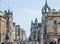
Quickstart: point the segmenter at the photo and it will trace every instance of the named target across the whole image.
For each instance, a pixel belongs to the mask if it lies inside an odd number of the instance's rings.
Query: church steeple
[[[47,0],[46,0],[45,5],[47,5]]]
[[[48,5],[47,0],[45,0],[45,4],[42,8],[42,13],[48,13],[46,12],[50,11],[50,7]]]

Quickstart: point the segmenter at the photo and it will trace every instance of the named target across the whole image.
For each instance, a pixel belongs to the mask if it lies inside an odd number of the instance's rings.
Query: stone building
[[[6,32],[6,20],[4,16],[4,13],[0,11],[0,42],[5,42]]]
[[[26,39],[26,34],[25,30],[24,30],[19,26],[21,25],[16,25],[16,38],[15,36],[16,40],[23,41]]]
[[[34,24],[32,20],[31,25],[31,39],[32,41],[37,40],[37,36],[38,26],[38,22],[36,17],[35,22]]]
[[[58,42],[58,38],[60,38],[60,11],[55,11],[54,9],[52,10],[49,12],[48,11],[48,16],[46,18],[46,41],[49,42],[55,42],[53,41]]]
[[[40,31],[40,22],[39,24],[37,19],[36,17],[35,22],[31,21],[31,31],[30,29],[31,34],[30,32],[30,37],[29,38],[31,42],[32,40],[32,44],[37,44],[38,40],[38,31]],[[39,37],[39,39],[40,39],[40,38]]]
[[[21,32],[21,37],[22,35],[21,40],[24,41],[25,41],[26,37],[26,33],[25,30],[22,29]]]
[[[42,35],[41,24],[42,23],[38,23],[38,33],[37,37],[39,37],[37,39],[40,44],[42,37],[41,39]]]
[[[42,8],[42,16],[41,27],[41,33],[42,31],[41,37],[41,41],[44,43],[46,40],[46,17],[48,14],[46,13],[52,9],[48,6],[47,1],[47,0],[45,2],[45,4]]]
[[[12,35],[13,31],[13,13],[9,10],[4,12],[5,13],[6,23],[6,35],[7,33],[6,37],[7,37],[6,41],[9,42],[13,42],[13,33]]]
[[[21,38],[20,36],[21,44],[25,44],[26,37],[26,33],[24,29],[21,29],[21,34],[20,32]]]
[[[15,39],[16,35],[15,37],[16,33],[16,25],[17,24],[13,23],[13,34],[12,32],[13,36],[13,42],[16,38]]]
[[[20,25],[16,25],[16,31],[15,29],[16,33],[16,40],[20,40]]]
[[[41,37],[42,39],[41,39],[45,43],[46,41],[47,43],[52,43],[55,42],[56,44],[58,44],[57,42],[59,42],[59,39],[60,39],[60,11],[55,11],[55,9],[52,9],[48,6],[48,4],[47,4],[47,0],[46,0],[45,5],[42,7],[42,22],[41,22],[41,30],[42,30],[42,34],[41,35],[42,37]],[[43,36],[42,35],[43,35]]]

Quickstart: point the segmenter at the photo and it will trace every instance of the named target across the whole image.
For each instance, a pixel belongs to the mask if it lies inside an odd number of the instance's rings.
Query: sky
[[[26,31],[26,34],[28,38],[30,34],[31,23],[31,19],[33,22],[37,16],[37,18],[39,23],[41,22],[41,16],[42,18],[41,10],[45,3],[45,0],[0,0],[0,10],[2,11],[10,9],[10,10],[14,12],[13,13],[14,23],[15,21],[16,25],[20,25],[20,27]],[[51,9],[55,9],[59,10],[60,6],[59,3],[60,5],[60,0],[48,0],[48,4]]]

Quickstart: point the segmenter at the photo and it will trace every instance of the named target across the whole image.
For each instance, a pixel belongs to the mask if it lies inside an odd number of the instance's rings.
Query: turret
[[[35,23],[38,23],[37,17],[35,20]]]
[[[33,24],[33,21],[31,21],[31,28]]]
[[[13,17],[13,13],[12,10],[11,12],[9,8],[7,12],[6,10],[4,11],[5,15],[7,15]]]
[[[36,17],[35,21],[36,27],[38,25],[38,21]]]

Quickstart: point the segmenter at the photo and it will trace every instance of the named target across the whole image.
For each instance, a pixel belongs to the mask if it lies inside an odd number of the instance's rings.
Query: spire
[[[50,7],[48,5],[47,0],[45,0],[45,4],[42,9],[42,12],[46,13],[46,12],[50,11]]]
[[[48,0],[46,0],[45,5],[48,9],[49,7],[47,1]]]
[[[8,9],[8,13],[10,13],[10,9]]]
[[[47,0],[46,0],[46,4],[47,4]]]
[[[35,22],[36,24],[38,21],[36,17]]]
[[[46,0],[45,4],[47,5],[47,0]]]
[[[47,0],[46,0],[45,5],[45,12],[47,12],[48,4],[47,5]]]
[[[33,25],[33,21],[31,21],[31,27]]]

